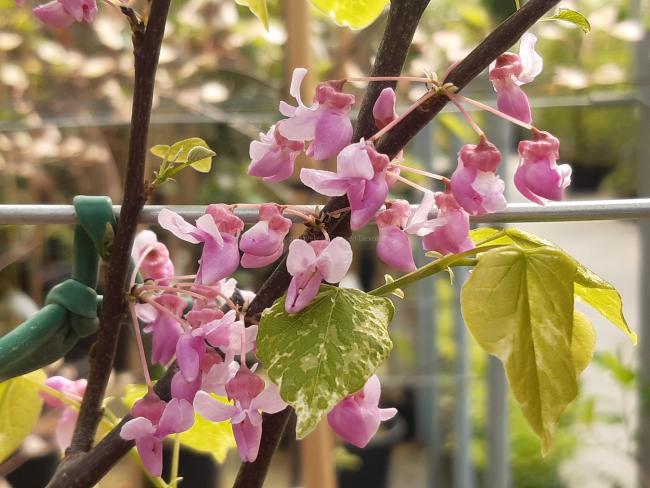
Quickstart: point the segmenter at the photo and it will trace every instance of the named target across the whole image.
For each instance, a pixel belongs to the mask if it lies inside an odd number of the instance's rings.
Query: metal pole
[[[640,224],[641,238],[641,281],[640,285],[641,325],[639,352],[639,422],[637,459],[639,464],[638,475],[638,487],[643,488],[650,488],[650,404],[647,400],[650,387],[650,221],[646,220]],[[650,98],[650,88],[647,84],[650,80],[650,33],[646,30],[644,39],[635,45],[636,85],[639,91],[638,95],[642,103],[639,104],[640,115],[638,152],[638,188],[640,196],[650,196],[650,166],[647,159],[650,155],[647,143],[647,139],[650,134],[650,109],[648,105]],[[643,0],[633,0],[633,15],[644,25],[648,25],[645,21],[644,7],[647,1]]]
[[[473,488],[475,484],[470,452],[472,429],[470,411],[470,367],[468,334],[458,301],[456,299],[454,331],[456,350],[455,381],[454,438],[453,477],[455,488]],[[458,298],[468,272],[463,268],[457,268],[455,274],[454,287]]]
[[[650,218],[650,198],[563,202],[550,202],[543,206],[527,203],[512,203],[503,211],[472,218],[473,223],[556,222],[613,220]],[[73,224],[77,222],[73,205],[66,205],[7,204],[0,206],[0,225],[34,225],[57,224]],[[193,220],[204,214],[206,206],[196,205],[150,205],[145,207],[141,215],[140,222],[146,224],[156,224],[159,212],[164,208],[177,212],[186,219]],[[258,219],[258,210],[254,208],[236,208],[235,213],[247,223],[255,223]],[[309,205],[291,205],[292,208],[301,210],[305,213],[315,213],[323,206]],[[113,209],[115,215],[119,218],[120,206],[114,204]],[[300,218],[288,213],[287,218],[291,218],[294,222],[301,222]],[[435,210],[428,215],[433,219],[436,214]],[[418,206],[413,204],[412,210]]]
[[[415,285],[416,301],[416,313],[415,362],[417,375],[424,375],[429,381],[415,385],[415,402],[416,434],[427,450],[427,486],[432,487],[442,486],[440,413],[438,401],[439,395],[439,366],[437,342],[437,325],[435,317],[435,305],[436,301],[435,288],[436,278],[418,281]],[[434,153],[433,143],[434,131],[434,124],[430,124],[414,139],[414,153],[427,169],[431,169]],[[420,266],[430,261],[424,254],[423,249],[419,245],[414,253],[416,264]]]

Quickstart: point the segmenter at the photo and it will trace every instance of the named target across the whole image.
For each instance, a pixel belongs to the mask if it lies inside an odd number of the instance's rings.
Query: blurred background
[[[562,419],[552,451],[542,459],[539,443],[509,395],[500,365],[484,355],[466,331],[458,307],[458,293],[465,274],[459,270],[452,283],[446,275],[408,289],[391,328],[395,349],[381,372],[384,405],[398,407],[400,414],[363,451],[342,445],[325,426],[300,444],[287,438],[275,459],[266,486],[355,487],[625,487],[650,486],[636,475],[639,462],[650,463],[637,450],[637,352],[622,333],[591,313],[598,335],[596,359],[583,376],[581,394]],[[249,141],[279,118],[278,100],[288,99],[288,82],[294,67],[307,67],[310,74],[303,88],[303,98],[310,101],[317,81],[368,74],[383,30],[385,14],[363,31],[338,27],[304,0],[270,0],[270,30],[233,0],[186,0],[174,2],[161,57],[149,145],[171,143],[192,136],[204,138],[217,154],[210,174],[182,173],[177,183],[163,186],[150,203],[164,204],[253,203],[272,201],[297,204],[322,202],[295,180],[268,185],[246,176]],[[69,203],[76,194],[107,194],[119,203],[127,147],[133,70],[129,29],[122,14],[103,4],[93,24],[76,24],[66,31],[51,31],[36,22],[29,7],[17,8],[13,0],[0,0],[0,202],[5,203]],[[647,160],[650,117],[650,69],[647,31],[649,10],[642,0],[584,0],[559,4],[585,13],[593,28],[587,36],[569,23],[542,21],[534,27],[545,70],[526,90],[532,101],[535,124],[561,139],[561,160],[573,165],[574,176],[568,199],[624,198],[650,194],[639,163]],[[0,226],[0,333],[5,333],[40,307],[49,288],[69,276],[72,238],[71,226]],[[517,225],[554,241],[621,291],[628,320],[633,330],[641,330],[643,233],[636,222],[578,222]],[[515,9],[512,0],[432,0],[417,32],[404,73],[419,77],[426,69],[442,74]],[[476,137],[452,109],[444,112],[408,146],[405,157],[408,164],[448,175],[455,168],[458,148]],[[3,482],[16,487],[41,486],[58,459],[51,433],[55,418],[46,416],[18,454],[0,466]],[[184,453],[183,487],[230,486],[239,463],[234,451],[218,466],[209,454]],[[354,236],[355,266],[343,285],[370,289],[382,283],[388,270],[376,259],[374,227]],[[473,111],[473,115],[503,152],[509,201],[521,201],[512,184],[517,142],[527,134],[490,115]],[[121,395],[125,383],[134,382],[131,338],[126,333],[111,394]],[[125,461],[99,486],[146,487],[133,461]],[[170,248],[178,272],[186,271],[197,258],[192,249],[158,231]],[[494,104],[494,94],[485,72],[463,94]],[[70,354],[63,368],[73,376],[84,374],[87,342]],[[272,268],[237,273],[241,287],[254,289],[271,273]],[[400,84],[397,91],[402,109],[424,93],[424,87]],[[392,195],[417,203],[421,196],[398,185]],[[363,83],[345,88],[362,97]],[[314,162],[304,158],[298,165],[314,167]],[[152,157],[149,174],[156,168]]]

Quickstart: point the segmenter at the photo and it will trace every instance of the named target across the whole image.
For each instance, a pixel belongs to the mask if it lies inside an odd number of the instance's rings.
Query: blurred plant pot
[[[388,487],[390,459],[393,448],[403,440],[407,431],[407,424],[404,418],[398,414],[392,419],[384,423],[382,427],[365,448],[361,449],[348,444],[344,445],[350,453],[361,459],[361,466],[355,470],[338,469],[338,482],[340,488],[384,488]]]

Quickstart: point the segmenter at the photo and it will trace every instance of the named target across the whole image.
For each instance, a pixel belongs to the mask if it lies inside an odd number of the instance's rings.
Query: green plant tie
[[[45,306],[37,313],[0,339],[0,382],[38,369],[51,363],[62,357],[82,338],[91,335],[97,331],[99,326],[98,311],[101,304],[101,297],[96,294],[99,259],[108,256],[115,229],[117,224],[113,215],[111,198],[101,196],[76,196],[73,201],[80,224],[75,227],[72,277],[52,288],[46,297]]]

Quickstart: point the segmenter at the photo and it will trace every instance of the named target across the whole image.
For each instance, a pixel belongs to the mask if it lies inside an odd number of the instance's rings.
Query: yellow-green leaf
[[[198,146],[194,146],[189,152],[187,158],[187,162],[196,170],[200,172],[206,173],[210,171],[212,164],[212,157],[216,155],[216,153],[210,149],[206,147]]]
[[[557,13],[548,19],[555,20],[559,20],[571,23],[577,26],[586,34],[591,30],[591,26],[587,18],[581,13],[568,8],[559,8]]]
[[[513,393],[531,427],[541,437],[543,454],[550,449],[556,425],[562,412],[577,395],[577,382],[576,367],[582,365],[583,354],[574,354],[572,347],[574,323],[574,309],[573,282],[576,272],[576,264],[561,251],[546,246],[528,250],[507,246],[488,251],[478,256],[478,264],[463,288],[461,295],[462,312],[470,331],[482,348],[502,361]],[[574,357],[578,358],[579,365],[575,364]]]
[[[334,19],[337,24],[349,27],[353,29],[361,29],[366,27],[372,23],[383,11],[389,0],[311,0],[311,3]]]
[[[183,446],[200,452],[204,452],[212,455],[217,463],[223,463],[229,450],[236,447],[231,424],[229,421],[219,422],[212,422],[204,418],[196,413],[194,426],[187,431],[180,434],[180,441]],[[216,399],[224,403],[228,403],[225,398],[211,395]]]
[[[39,384],[45,382],[46,376],[42,370],[38,370],[26,375],[17,377],[0,383],[0,462],[2,462],[18,448],[24,439],[33,429],[40,415],[43,401],[39,393]]]
[[[248,7],[251,12],[263,23],[265,29],[269,30],[269,25],[267,4],[266,0],[235,0],[236,4],[242,5]],[[286,5],[290,8],[290,4]]]
[[[154,146],[150,148],[150,152],[154,155],[162,159],[167,159],[169,155],[171,147],[172,146],[166,145],[154,145]]]
[[[629,336],[633,343],[637,344],[637,335],[629,328],[623,313],[622,299],[616,288],[565,253],[567,257],[576,263],[577,271],[574,284],[574,291],[575,295],[591,306],[609,321]],[[537,236],[515,228],[499,229],[485,227],[471,231],[470,237],[477,244],[490,239],[489,244],[514,245],[522,249],[532,249],[542,246],[551,247],[563,252],[560,248],[553,243]]]
[[[581,374],[592,361],[596,342],[596,335],[593,326],[587,317],[578,310],[574,310],[573,328],[573,332],[571,344],[571,348],[573,360],[577,377]]]
[[[635,345],[637,342],[637,335],[630,328],[627,323],[623,314],[622,306],[622,299],[619,293],[611,284],[599,277],[583,266],[579,266],[575,283],[575,295],[590,305],[608,320],[628,335]]]
[[[183,446],[201,452],[208,453],[213,456],[216,462],[223,463],[226,457],[228,450],[236,446],[231,425],[229,421],[219,422],[212,422],[207,420],[198,414],[195,414],[195,421],[191,429],[180,434],[180,441]],[[145,385],[135,384],[126,385],[125,394],[122,398],[123,403],[131,410],[136,401],[143,397],[146,393],[147,389]],[[211,395],[216,399],[224,403],[228,403],[227,399],[216,395]]]

